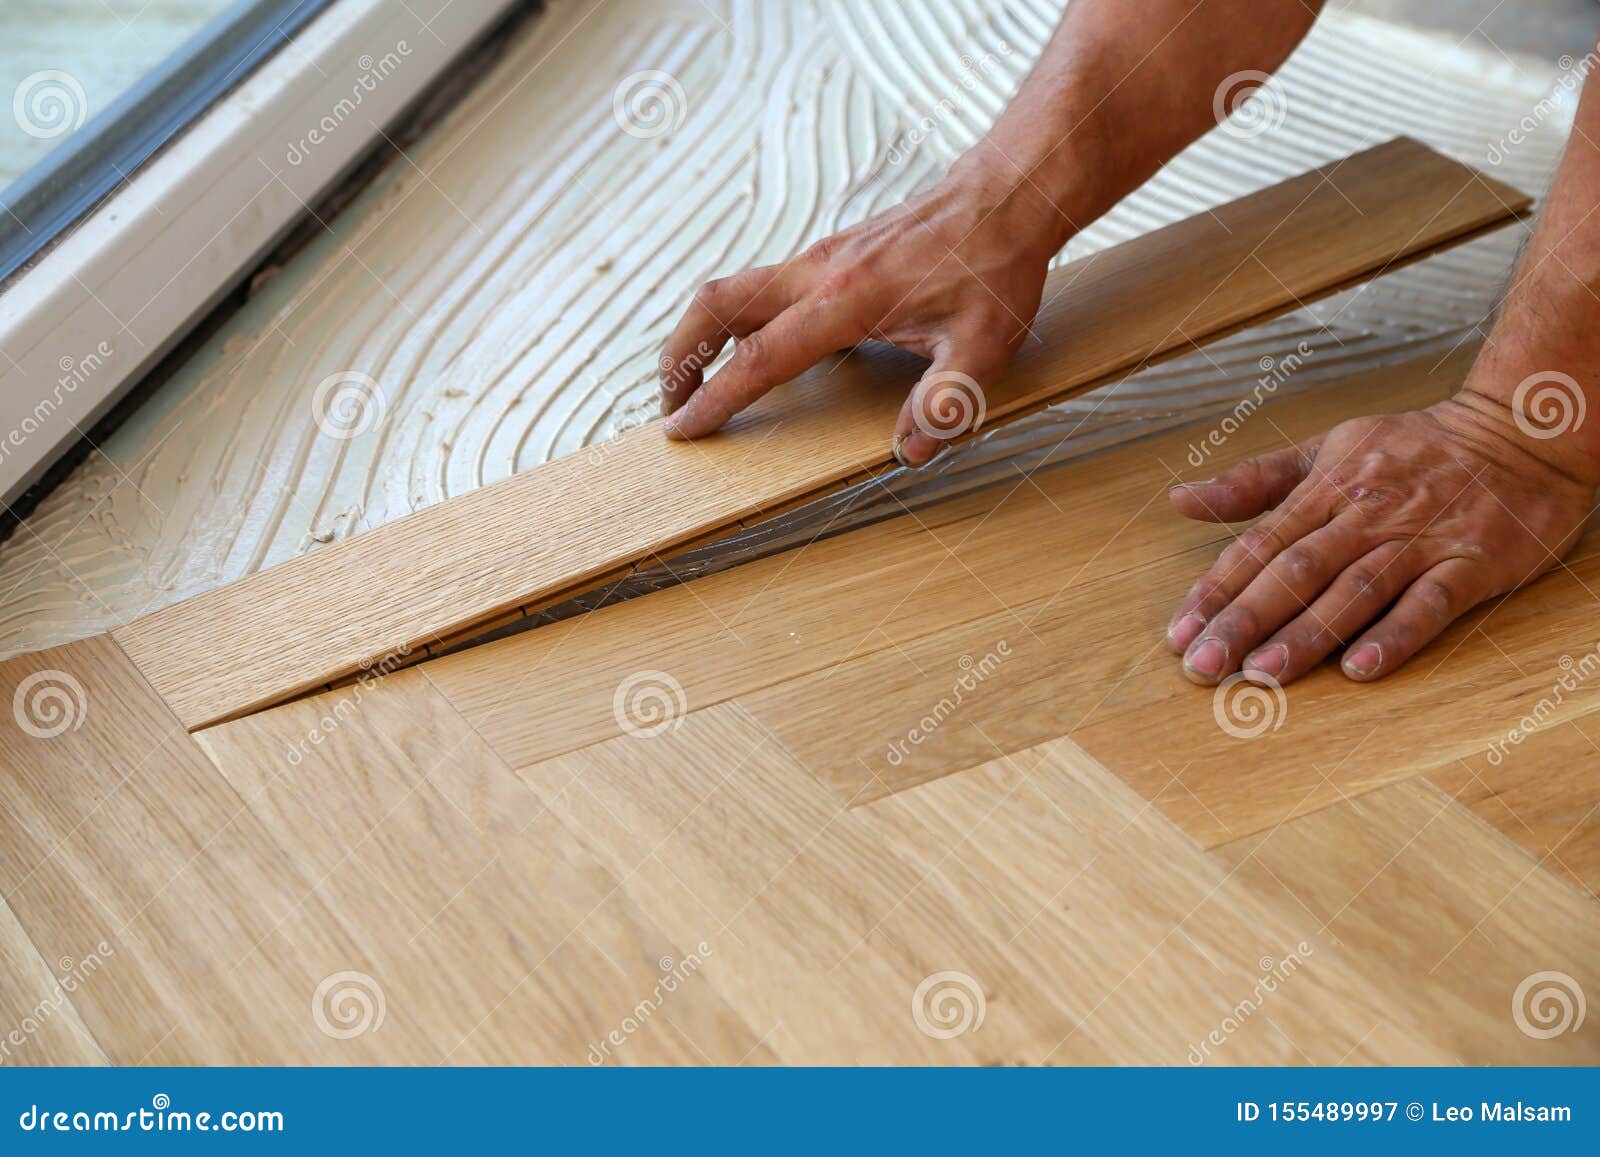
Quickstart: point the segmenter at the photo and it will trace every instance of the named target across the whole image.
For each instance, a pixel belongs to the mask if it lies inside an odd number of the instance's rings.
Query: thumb
[[[1305,442],[1247,460],[1234,466],[1212,479],[1175,486],[1170,492],[1171,503],[1179,513],[1191,519],[1216,522],[1236,522],[1250,519],[1281,504],[1308,475],[1323,439],[1320,435]]]
[[[1004,365],[1004,359],[980,356],[969,349],[954,347],[937,351],[934,362],[910,392],[899,414],[892,443],[895,458],[905,467],[918,467],[928,462],[952,440],[980,429],[987,415],[987,400],[981,382],[991,381]]]

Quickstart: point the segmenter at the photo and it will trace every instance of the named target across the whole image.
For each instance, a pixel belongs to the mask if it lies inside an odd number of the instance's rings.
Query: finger
[[[1253,458],[1238,464],[1212,479],[1177,485],[1170,492],[1170,500],[1179,513],[1188,518],[1205,521],[1232,522],[1247,520],[1279,505],[1309,474],[1322,440],[1321,435],[1309,441]]]
[[[1359,681],[1371,681],[1392,673],[1456,619],[1493,592],[1481,564],[1456,557],[1433,566],[1413,582],[1400,597],[1390,612],[1363,634],[1345,654],[1341,666],[1346,676]]]
[[[1268,674],[1284,684],[1312,669],[1338,647],[1376,619],[1427,566],[1427,559],[1409,542],[1390,542],[1378,547],[1344,569],[1304,613],[1295,618],[1244,659],[1243,668]]]
[[[1278,508],[1238,536],[1219,556],[1212,568],[1194,585],[1180,603],[1168,629],[1167,644],[1175,652],[1186,652],[1207,624],[1217,614],[1236,599],[1261,572],[1285,548],[1328,523],[1331,513],[1331,501],[1312,479],[1307,481],[1285,498]]]
[[[661,405],[663,415],[676,411],[702,383],[704,367],[716,358],[730,337],[741,337],[767,324],[791,304],[799,288],[799,274],[786,263],[751,269],[727,278],[710,281],[701,286],[664,345],[660,361]]]
[[[668,418],[665,428],[669,438],[692,439],[711,433],[771,389],[805,371],[822,358],[844,345],[852,345],[864,338],[865,330],[846,308],[835,302],[820,306],[802,302],[785,311],[767,325],[740,339],[731,360]]]
[[[1009,351],[984,341],[951,342],[936,346],[934,360],[907,397],[898,416],[891,443],[894,455],[903,467],[923,466],[956,438],[980,428],[986,416],[987,403],[984,385],[993,382],[1009,361]]]
[[[1187,648],[1184,660],[1185,674],[1195,682],[1213,683],[1237,670],[1243,660],[1264,638],[1306,610],[1346,567],[1371,549],[1368,527],[1360,518],[1336,517],[1327,525],[1286,546],[1256,575],[1236,598],[1208,620],[1201,634]]]

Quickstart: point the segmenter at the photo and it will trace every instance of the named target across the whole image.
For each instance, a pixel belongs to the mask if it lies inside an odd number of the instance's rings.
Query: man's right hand
[[[1072,232],[1061,212],[1005,161],[974,150],[935,189],[817,243],[794,259],[703,284],[667,342],[661,360],[661,400],[668,436],[688,439],[709,434],[775,386],[802,373],[828,354],[870,339],[891,343],[933,362],[907,399],[891,435],[896,457],[905,465],[921,465],[934,456],[947,440],[971,429],[982,395],[1025,339],[1040,302],[1048,262]],[[737,339],[734,356],[707,382],[702,371],[731,338]]]

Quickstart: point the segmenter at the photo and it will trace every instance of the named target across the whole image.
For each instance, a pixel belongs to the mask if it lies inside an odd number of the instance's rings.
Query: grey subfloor
[[[1600,3],[1595,0],[1331,0],[1330,7],[1359,11],[1424,28],[1438,30],[1480,46],[1489,45],[1505,53],[1526,54],[1554,60],[1565,54],[1580,56],[1594,49],[1600,32]]]

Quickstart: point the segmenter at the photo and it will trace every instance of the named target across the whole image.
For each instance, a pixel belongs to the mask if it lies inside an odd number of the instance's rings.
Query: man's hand
[[[895,454],[906,465],[920,465],[970,425],[979,399],[953,397],[950,390],[984,390],[1004,368],[1026,336],[1028,324],[1039,307],[1048,261],[1068,234],[1055,207],[1012,174],[1010,178],[971,156],[932,191],[819,242],[795,259],[703,284],[667,342],[661,360],[661,398],[668,436],[690,439],[710,433],[775,386],[801,373],[829,353],[870,339],[885,341],[932,360],[932,365],[907,399],[892,435]],[[732,359],[704,385],[701,372],[732,337],[737,340]]]
[[[1471,390],[1423,411],[1347,421],[1309,442],[1242,463],[1213,480],[1176,487],[1170,498],[1179,512],[1190,518],[1232,523],[1271,511],[1236,540],[1180,604],[1166,636],[1191,680],[1210,685],[1243,667],[1288,683],[1346,643],[1341,667],[1349,678],[1368,682],[1393,672],[1470,607],[1515,589],[1553,568],[1577,540],[1593,499],[1595,479],[1573,477],[1550,460],[1549,443],[1523,432],[1506,406]]]

